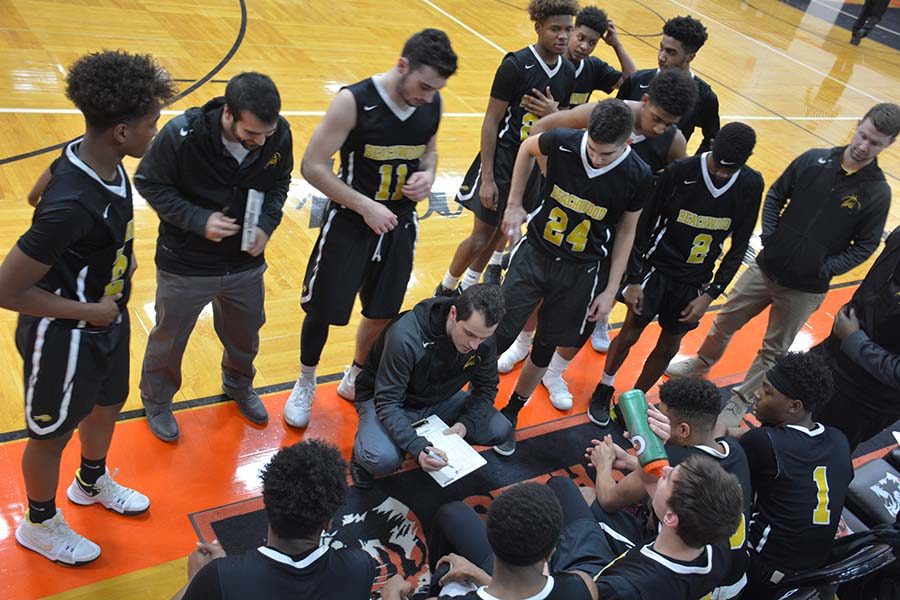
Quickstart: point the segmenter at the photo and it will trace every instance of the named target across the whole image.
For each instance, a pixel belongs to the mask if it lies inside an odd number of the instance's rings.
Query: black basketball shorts
[[[495,182],[498,188],[498,206],[496,210],[490,209],[483,206],[480,199],[481,179],[481,163],[480,154],[475,157],[462,182],[456,196],[456,202],[473,212],[477,219],[499,228],[507,204],[513,169],[516,157],[516,151],[497,146],[494,162],[494,174]],[[529,178],[523,198],[523,206],[526,212],[530,213],[536,208],[539,201],[543,178],[536,164]]]

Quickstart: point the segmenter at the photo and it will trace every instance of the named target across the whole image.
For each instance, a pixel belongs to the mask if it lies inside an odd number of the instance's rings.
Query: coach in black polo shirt
[[[290,125],[279,114],[281,103],[277,88],[269,77],[248,71],[231,78],[226,88],[225,97],[213,99],[201,108],[192,108],[166,124],[141,162],[134,178],[136,188],[161,217],[156,255],[157,274],[156,323],[149,336],[140,383],[141,396],[152,432],[163,441],[175,441],[180,434],[171,409],[172,398],[181,386],[181,362],[186,344],[202,308],[211,302],[215,329],[224,347],[222,366],[222,390],[237,402],[242,415],[260,425],[269,419],[265,408],[253,389],[254,361],[259,346],[259,330],[265,321],[263,272],[267,269],[263,253],[268,240],[280,222],[293,167]]]
[[[697,150],[697,154],[710,150],[712,142],[720,130],[719,105],[718,99],[709,84],[691,72],[691,62],[708,37],[707,31],[700,21],[689,16],[679,16],[668,20],[664,26],[658,54],[658,69],[646,69],[637,71],[623,81],[619,89],[617,97],[622,99],[639,101],[647,91],[650,83],[661,70],[673,68],[688,72],[697,84],[698,99],[693,108],[680,118],[677,125],[684,135],[685,140],[689,140],[695,129],[699,126],[704,137]]]

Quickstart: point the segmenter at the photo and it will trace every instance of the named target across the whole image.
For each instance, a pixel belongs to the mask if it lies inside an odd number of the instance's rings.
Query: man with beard
[[[202,107],[190,109],[168,122],[143,158],[134,177],[135,186],[160,217],[156,256],[157,274],[156,323],[149,336],[142,369],[140,388],[150,430],[162,441],[177,441],[180,432],[171,408],[173,396],[181,386],[181,363],[186,344],[203,307],[212,302],[215,328],[224,349],[222,364],[222,391],[236,401],[242,414],[256,425],[268,421],[267,411],[253,388],[254,362],[259,347],[259,330],[265,321],[263,273],[267,270],[263,250],[282,217],[282,208],[290,185],[292,165],[292,138],[288,122],[279,116],[281,98],[273,81],[266,75],[249,71],[233,77],[227,84],[224,98],[215,98]]]
[[[427,28],[409,38],[392,69],[341,89],[313,134],[300,165],[303,176],[332,201],[306,269],[301,302],[306,315],[301,330],[300,375],[284,407],[284,420],[293,427],[307,427],[316,384],[315,371],[332,325],[347,325],[357,293],[361,298],[363,318],[357,332],[355,355],[336,391],[347,400],[355,399],[355,381],[375,340],[390,321],[399,314],[410,276],[418,231],[415,203],[429,197],[437,163],[436,136],[443,106],[439,92],[456,70],[457,58],[444,31]],[[334,173],[330,158],[340,150],[340,175]]]

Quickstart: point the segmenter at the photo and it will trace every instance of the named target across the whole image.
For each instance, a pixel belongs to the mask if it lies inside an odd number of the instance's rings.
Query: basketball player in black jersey
[[[659,523],[659,533],[652,542],[636,545],[612,561],[594,577],[600,600],[663,598],[670,600],[695,600],[706,597],[729,577],[729,555],[727,542],[741,522],[743,493],[738,479],[708,457],[697,455],[687,458],[674,467],[667,467],[659,480],[639,469]]]
[[[653,195],[642,216],[626,276],[626,283],[619,298],[629,309],[619,333],[610,345],[601,379],[592,396],[588,414],[594,423],[604,427],[609,421],[609,406],[614,393],[613,383],[617,372],[648,325],[657,315],[662,330],[650,355],[644,358],[643,367],[634,387],[646,392],[657,382],[676,353],[685,334],[696,328],[709,306],[726,288],[736,273],[747,249],[759,212],[764,186],[763,176],[745,164],[755,147],[756,137],[752,127],[735,122],[723,128],[712,151],[670,164],[659,177]],[[732,243],[717,270],[715,264],[729,235]]]
[[[616,90],[627,77],[636,71],[636,67],[619,38],[615,26],[604,11],[594,6],[586,6],[579,11],[575,19],[575,26],[571,35],[564,56],[575,66],[575,81],[569,104],[572,107],[587,103],[593,91],[600,90],[607,94]],[[528,111],[542,116],[556,111],[558,107],[554,98],[543,90],[534,90],[523,98],[523,104]],[[619,61],[621,72],[617,70],[600,58],[592,55],[601,39],[609,46],[613,48]]]
[[[829,368],[820,355],[813,353],[789,353],[780,357],[764,377],[754,411],[762,426],[746,432],[736,428],[729,430],[738,435],[748,459],[755,498],[749,529],[750,566],[745,597],[762,600],[779,597],[776,584],[786,575],[822,566],[827,560],[843,509],[846,493],[853,476],[849,445],[843,433],[836,429],[814,422],[812,416],[819,405],[830,397],[833,379]]]
[[[70,529],[55,502],[61,455],[77,426],[81,444],[81,464],[66,494],[75,505],[99,504],[120,514],[133,515],[146,511],[150,504],[146,496],[115,482],[105,465],[116,419],[128,395],[130,327],[126,305],[131,292],[131,276],[136,266],[132,252],[134,231],[131,186],[120,160],[126,156],[141,157],[156,133],[161,106],[175,94],[173,81],[151,56],[114,52],[102,52],[81,57],[68,70],[65,93],[85,116],[85,136],[65,146],[33,216],[32,225],[9,252],[0,268],[0,306],[20,313],[15,340],[24,361],[25,417],[29,437],[22,463],[29,509],[14,534],[20,544],[54,561],[75,567],[98,558],[101,547]]]
[[[669,162],[685,157],[684,138],[674,125],[682,114],[688,110],[696,98],[696,87],[686,74],[671,69],[654,81],[640,102],[626,101],[634,116],[634,126],[631,136],[631,148],[653,171],[661,169]],[[569,363],[580,349],[579,347],[561,348],[553,355],[548,371],[542,381],[550,394],[551,403],[560,410],[569,410],[572,405],[572,396],[562,375]],[[541,119],[532,131],[534,135],[560,127],[582,128],[587,126],[590,114],[597,103],[591,103],[555,113]],[[498,371],[509,372],[514,364],[527,356],[532,335],[526,328],[516,339],[509,349],[498,361]]]
[[[689,16],[679,16],[666,21],[663,30],[658,53],[658,69],[638,70],[622,83],[617,98],[632,100],[639,100],[648,88],[653,79],[661,72],[668,69],[677,69],[689,74],[695,82],[698,90],[698,100],[692,110],[682,116],[678,123],[679,128],[683,133],[687,141],[699,125],[703,136],[696,153],[708,151],[720,128],[719,109],[718,99],[708,83],[695,75],[691,70],[691,64],[697,53],[708,38],[707,30],[700,21]]]
[[[740,594],[746,583],[747,557],[746,536],[752,492],[749,469],[746,456],[737,440],[730,438],[715,438],[715,427],[721,404],[721,396],[717,387],[708,380],[686,378],[666,382],[660,388],[659,410],[670,422],[671,434],[665,446],[670,465],[676,466],[691,456],[699,455],[709,457],[738,479],[742,492],[743,515],[739,525],[730,538],[731,564],[728,576],[721,582],[719,598],[733,598]],[[595,488],[585,495],[597,519],[617,533],[621,543],[614,541],[613,546],[623,551],[629,547],[639,544],[646,534],[655,535],[627,509],[643,502],[647,497],[635,458],[624,450],[614,445],[610,436],[606,436],[603,441],[595,441],[587,453],[597,472]],[[613,465],[617,462],[632,471],[617,483],[612,476]]]
[[[547,600],[597,600],[596,587],[587,574],[579,570],[545,573],[546,568],[560,540],[560,535],[566,524],[560,503],[548,487],[535,483],[524,483],[510,487],[490,504],[486,524],[472,508],[460,501],[445,505],[437,512],[434,531],[429,542],[430,554],[438,558],[436,571],[441,573],[443,564],[450,568],[438,583],[445,588],[437,598],[441,600],[453,597],[468,600],[527,598]],[[392,591],[393,595],[382,594],[383,600],[396,600],[407,597]],[[468,593],[451,596],[449,586]]]
[[[518,414],[541,379],[557,346],[581,347],[593,329],[588,323],[607,316],[612,307],[616,290],[624,272],[643,202],[652,185],[652,177],[646,165],[630,150],[628,139],[633,127],[633,115],[623,101],[609,99],[595,104],[587,129],[559,129],[531,137],[523,143],[517,158],[507,207],[502,226],[512,243],[518,242],[527,215],[523,203],[524,188],[536,160],[543,165],[545,177],[540,206],[528,224],[528,235],[514,255],[502,288],[507,310],[495,334],[498,353],[506,351],[534,310],[540,304],[534,348],[517,382],[515,390],[502,412],[515,427]],[[503,456],[515,452],[514,437],[494,449]]]
[[[351,401],[355,396],[355,380],[373,343],[387,323],[399,313],[411,272],[418,230],[415,203],[429,197],[437,159],[436,139],[442,108],[439,91],[456,70],[457,58],[444,31],[425,29],[408,39],[396,64],[387,72],[341,88],[309,142],[300,169],[305,178],[332,201],[308,264],[301,301],[306,314],[301,331],[301,373],[285,405],[284,417],[289,426],[306,427],[315,389],[315,371],[331,325],[347,325],[357,292],[361,297],[363,318],[358,330],[354,358],[338,388],[338,394]],[[340,175],[333,174],[331,156],[340,150]]]
[[[268,526],[266,544],[240,555],[226,556],[218,544],[204,544],[192,553],[188,562],[189,582],[172,600],[216,600],[228,598],[264,598],[268,600],[308,599],[329,600],[368,600],[374,579],[376,566],[373,558],[360,548],[335,549],[322,544],[322,535],[347,497],[346,464],[336,447],[314,438],[280,449],[262,470],[263,500]]]
[[[527,138],[532,127],[542,115],[530,112],[525,106],[525,98],[536,90],[547,90],[563,107],[567,106],[574,83],[575,71],[571,63],[563,58],[573,26],[573,18],[579,10],[576,0],[530,0],[528,11],[538,37],[535,44],[506,55],[495,74],[481,131],[480,151],[467,172],[455,200],[474,213],[475,218],[471,235],[458,246],[444,278],[434,295],[455,295],[458,285],[464,288],[477,282],[492,253],[503,249],[506,240],[499,228],[506,206],[515,158],[520,144]],[[535,172],[530,180],[529,191],[535,191],[540,177]]]

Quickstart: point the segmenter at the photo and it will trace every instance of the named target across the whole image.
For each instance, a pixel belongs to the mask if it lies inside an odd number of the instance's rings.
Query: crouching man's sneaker
[[[146,511],[150,505],[150,501],[146,496],[135,490],[124,486],[115,481],[113,477],[117,474],[118,469],[111,474],[107,471],[97,479],[93,486],[88,486],[80,480],[80,468],[67,491],[67,497],[74,503],[81,505],[89,505],[98,503],[110,510],[128,516],[138,515]]]
[[[88,563],[98,558],[102,552],[98,545],[72,530],[64,518],[61,512],[58,508],[54,517],[41,523],[34,524],[30,521],[28,513],[16,529],[15,537],[19,544],[57,563],[70,566],[80,566]]]

